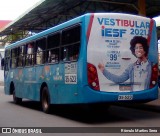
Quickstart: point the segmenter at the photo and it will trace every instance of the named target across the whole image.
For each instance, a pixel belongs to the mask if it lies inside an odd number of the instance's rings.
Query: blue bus
[[[13,95],[13,99],[16,104],[21,103],[23,98],[41,102],[43,111],[46,113],[50,112],[51,104],[91,104],[117,102],[143,102],[154,100],[158,98],[158,86],[157,82],[158,74],[158,60],[157,41],[156,26],[154,20],[149,18],[133,15],[117,13],[89,13],[76,18],[29,37],[6,46],[5,49],[5,69],[4,74],[5,94],[9,95]]]

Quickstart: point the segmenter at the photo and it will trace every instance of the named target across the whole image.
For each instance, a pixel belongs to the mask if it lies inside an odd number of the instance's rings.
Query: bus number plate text
[[[133,95],[119,95],[118,98],[118,100],[133,100]]]
[[[65,74],[65,84],[77,84],[77,75],[75,74]]]

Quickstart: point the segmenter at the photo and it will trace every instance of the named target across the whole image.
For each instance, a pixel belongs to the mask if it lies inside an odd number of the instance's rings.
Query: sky
[[[24,13],[35,4],[39,1],[41,0],[0,0],[0,20],[14,20],[18,18],[18,17]]]

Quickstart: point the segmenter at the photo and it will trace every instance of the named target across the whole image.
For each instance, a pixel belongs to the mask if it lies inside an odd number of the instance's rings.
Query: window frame
[[[25,44],[21,45],[17,47],[18,49],[18,56],[17,61],[18,59],[17,67],[20,68],[25,66],[25,45],[23,45]],[[19,65],[20,61],[20,58],[22,60],[21,63],[22,65],[21,66]],[[20,49],[21,47],[22,49],[22,50]],[[24,48],[22,48],[22,47],[23,47]],[[21,53],[21,51],[22,51],[22,52]]]
[[[4,63],[4,71],[9,71],[9,70],[11,67],[11,49],[7,49],[5,50]],[[5,53],[8,52],[10,53]],[[6,56],[6,54],[7,54],[7,55]]]
[[[46,62],[49,64],[55,64],[59,63],[60,59],[60,54],[61,40],[61,31],[55,31],[57,32],[51,33],[51,34],[47,36],[47,42],[46,55]],[[59,34],[59,45],[55,46],[52,48],[48,48],[49,46],[49,38],[58,34]],[[56,51],[54,50],[58,50],[58,57],[53,57],[55,58],[54,60],[53,58],[53,62],[50,62],[51,61],[51,57],[50,59],[49,57],[50,55],[49,56],[49,51]],[[48,59],[48,57],[50,60],[49,63],[47,59]],[[57,60],[56,58],[58,58]]]
[[[25,49],[24,49],[24,53],[25,55],[24,55],[24,67],[31,67],[34,66],[35,62],[34,62],[35,57],[34,57],[35,41],[30,41],[30,42],[27,42],[25,43],[25,47],[24,47]],[[29,46],[29,44],[33,44],[33,52],[31,54],[29,54],[27,52],[28,51],[28,46]],[[27,64],[27,60],[29,60],[29,63]],[[30,59],[30,56],[31,56],[31,59]],[[28,65],[28,64],[30,64]],[[31,61],[30,60],[31,60]],[[31,62],[31,63],[30,63]]]
[[[11,69],[13,69],[17,68],[18,62],[17,58],[18,60],[18,47],[15,47],[11,49],[11,57],[10,61],[11,59],[11,65],[10,63],[11,67],[10,65]],[[13,51],[15,50],[14,54],[15,52],[15,56],[13,56]],[[16,63],[13,63],[13,59],[15,62]],[[14,66],[13,67],[13,65],[14,65]]]
[[[47,37],[43,36],[43,37],[36,39],[35,40],[34,54],[35,60],[34,61],[34,65],[37,65],[35,66],[40,65],[44,65],[46,62],[46,51],[47,41]],[[42,57],[43,55],[42,59],[44,57],[43,61],[42,62],[42,63],[37,64],[37,52],[38,54],[37,49],[38,49],[37,46],[37,41],[43,40],[44,38],[45,42],[45,48],[44,46],[45,49],[39,52],[41,53],[42,52],[43,54]],[[41,61],[41,60],[40,59],[40,61]]]
[[[70,62],[77,62],[79,58],[81,46],[81,38],[82,28],[81,23],[77,23],[79,24],[76,24],[67,28],[63,29],[61,33],[61,43],[60,56],[61,58],[60,57],[61,62],[65,63]],[[79,40],[77,41],[71,42],[73,43],[62,44],[62,39],[63,37],[62,36],[64,31],[72,30],[73,29],[77,27],[80,27],[79,32]],[[77,56],[78,57],[74,60],[69,60],[71,59],[67,60],[64,60],[64,55],[63,57],[64,51],[65,50],[62,51],[63,48],[67,47],[76,46],[74,45],[79,44]],[[70,58],[72,57],[70,56],[69,56]],[[73,53],[72,51],[71,53]]]

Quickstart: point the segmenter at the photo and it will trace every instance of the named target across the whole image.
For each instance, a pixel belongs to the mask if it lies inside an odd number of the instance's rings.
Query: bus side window
[[[80,32],[81,28],[80,30],[81,26],[79,25],[77,25],[73,27],[62,31],[62,41],[61,56],[61,60],[64,61],[76,61],[78,60],[80,45],[80,38],[81,30]]]
[[[4,70],[7,71],[9,70],[10,66],[10,50],[8,48],[5,52],[5,56],[4,65]]]
[[[30,66],[34,64],[34,42],[30,43],[29,42],[26,46],[26,64],[25,62],[26,66]]]
[[[22,67],[24,64],[24,46],[20,46],[19,48],[18,46],[18,67]]]
[[[59,61],[59,49],[52,49],[54,50],[49,50],[48,53],[48,58],[47,62],[50,63],[55,63]]]
[[[69,60],[72,61],[77,61],[78,59],[79,52],[80,44],[78,43],[76,44],[75,44],[69,47],[70,54],[69,55]]]
[[[46,38],[42,38],[44,39],[37,40],[36,43],[35,53],[36,55],[36,64],[44,64],[45,62],[45,56],[46,42]]]
[[[58,63],[59,59],[59,53],[60,39],[60,33],[58,32],[54,34],[53,34],[50,36],[48,36],[47,41],[48,45],[47,43],[47,60],[45,60],[49,63]]]
[[[68,55],[69,50],[68,47],[63,47],[62,49],[62,53],[61,54],[63,55],[62,60],[65,61],[69,61],[69,53]]]
[[[11,50],[11,68],[16,68],[17,67],[17,63],[18,53],[18,48],[15,48]]]

